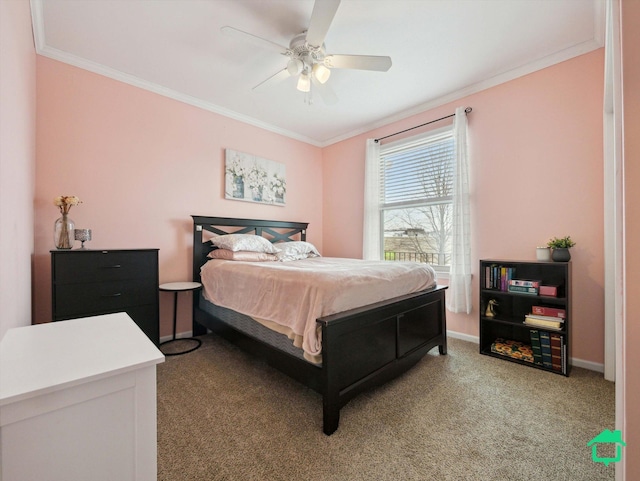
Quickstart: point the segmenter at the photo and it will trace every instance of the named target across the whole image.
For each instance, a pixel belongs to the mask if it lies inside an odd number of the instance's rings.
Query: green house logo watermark
[[[588,447],[592,447],[592,460],[597,463],[602,463],[607,467],[610,463],[614,463],[620,461],[622,456],[622,446],[626,446],[626,444],[622,439],[621,431],[619,430],[611,431],[606,429],[592,439],[587,444]],[[615,450],[615,457],[598,457],[598,445],[607,445]]]

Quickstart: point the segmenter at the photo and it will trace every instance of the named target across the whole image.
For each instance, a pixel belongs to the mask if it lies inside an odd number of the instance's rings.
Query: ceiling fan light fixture
[[[297,85],[297,89],[302,92],[309,92],[311,87],[311,84],[309,76],[307,73],[302,73],[299,78],[298,81]]]
[[[337,101],[337,97],[328,82],[333,68],[342,69],[362,70],[387,72],[392,64],[391,58],[387,56],[357,55],[345,54],[327,54],[324,41],[327,33],[333,21],[341,0],[314,0],[313,10],[306,30],[294,36],[286,47],[248,32],[228,26],[222,27],[222,32],[244,40],[248,43],[264,49],[275,51],[287,58],[286,66],[275,74],[253,87],[254,90],[267,83],[273,83],[289,77],[297,77],[297,90],[305,93],[306,103],[312,104],[311,94],[317,92],[327,105],[334,105]],[[311,86],[313,82],[313,92]]]
[[[326,83],[329,78],[331,74],[331,70],[322,64],[318,63],[313,66],[313,74],[318,81],[322,84]]]
[[[287,70],[291,76],[295,76],[301,73],[304,67],[304,66],[303,62],[299,59],[297,58],[293,58],[288,62],[287,66]]]

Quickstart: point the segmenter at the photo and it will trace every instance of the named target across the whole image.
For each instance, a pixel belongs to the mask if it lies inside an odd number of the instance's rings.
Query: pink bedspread
[[[321,332],[316,323],[317,318],[433,287],[436,283],[436,273],[430,265],[411,262],[368,261],[355,259],[318,257],[288,262],[243,262],[213,259],[207,262],[201,269],[201,275],[205,297],[216,305],[234,310],[254,318],[270,321],[284,327],[278,331],[286,333],[290,331],[302,339],[301,346],[308,357],[317,359],[321,352]]]

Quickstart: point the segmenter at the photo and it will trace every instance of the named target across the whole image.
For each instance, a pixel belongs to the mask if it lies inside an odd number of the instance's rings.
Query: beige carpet
[[[600,481],[614,479],[614,464],[593,463],[587,442],[604,429],[614,429],[614,385],[595,372],[574,368],[568,378],[477,354],[478,345],[450,338],[448,356],[439,356],[436,348],[405,375],[378,389],[357,397],[342,409],[339,431],[328,437],[322,433],[321,396],[211,334],[206,336],[200,349],[183,356],[168,357],[158,368],[158,481],[205,480],[309,480],[327,481],[492,480],[553,480]]]

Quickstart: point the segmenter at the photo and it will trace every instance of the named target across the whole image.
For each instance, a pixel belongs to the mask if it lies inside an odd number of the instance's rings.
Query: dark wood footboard
[[[323,432],[329,436],[338,428],[340,409],[351,399],[364,391],[383,384],[407,371],[429,351],[437,346],[441,355],[447,353],[445,298],[446,286],[437,286],[428,290],[402,296],[318,319],[322,332],[322,366],[315,365],[277,349],[266,343],[245,334],[229,326],[199,307],[198,296],[194,296],[193,315],[193,335],[204,334],[208,328],[249,352],[264,359],[279,370],[320,393],[323,399]],[[301,223],[194,216],[194,245],[193,272],[195,281],[200,281],[200,268],[206,261],[207,249],[202,230],[218,234],[230,233],[219,226],[230,226],[260,235],[266,232],[275,239],[285,241],[297,235],[304,241],[307,224]]]
[[[382,384],[406,371],[420,360],[428,351],[437,346],[441,354],[446,354],[447,347],[446,338],[445,292],[446,286],[438,286],[431,290],[404,296],[326,317],[317,320],[322,326],[323,388],[323,430],[328,436],[338,428],[340,408],[355,396],[366,390]]]

